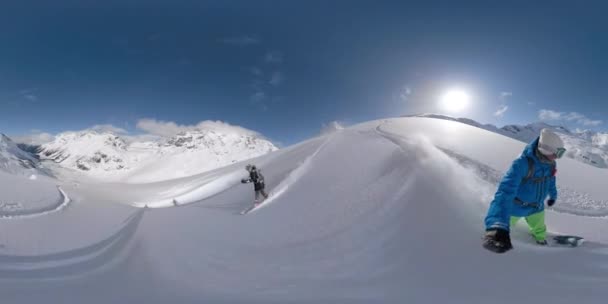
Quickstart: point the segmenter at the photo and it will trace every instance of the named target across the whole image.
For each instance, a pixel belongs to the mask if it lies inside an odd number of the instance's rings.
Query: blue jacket
[[[528,144],[520,156],[514,160],[509,170],[503,178],[491,203],[485,221],[486,229],[493,228],[497,228],[509,230],[509,222],[511,216],[524,217],[544,210],[544,202],[547,196],[551,199],[557,199],[555,162],[551,163],[541,162],[535,152],[538,145],[539,137],[529,144]],[[529,168],[528,157],[534,161],[532,179],[527,179]],[[535,182],[534,178],[540,178]]]

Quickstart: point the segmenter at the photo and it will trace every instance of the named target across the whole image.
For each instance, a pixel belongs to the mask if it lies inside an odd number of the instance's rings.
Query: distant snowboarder
[[[255,199],[254,206],[259,205],[262,201],[268,197],[268,194],[264,191],[265,187],[264,178],[262,174],[261,175],[261,170],[257,169],[255,165],[248,164],[245,169],[249,172],[249,178],[240,180],[243,183],[254,183]],[[260,200],[261,196],[264,198]]]
[[[562,157],[565,153],[564,143],[558,135],[548,129],[542,129],[540,137],[528,144],[520,156],[514,160],[510,168],[502,180],[492,201],[485,219],[486,232],[484,236],[483,247],[497,253],[502,253],[512,249],[510,237],[510,229],[521,217],[525,217],[531,233],[539,245],[547,245],[544,205],[545,199],[549,196],[547,206],[553,206],[557,198],[556,177],[556,160]]]

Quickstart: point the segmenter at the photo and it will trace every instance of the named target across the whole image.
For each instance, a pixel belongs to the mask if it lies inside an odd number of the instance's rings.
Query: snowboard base
[[[583,244],[585,240],[582,237],[570,235],[557,235],[552,237],[554,241],[554,244],[561,245],[563,245],[573,247],[577,247]]]

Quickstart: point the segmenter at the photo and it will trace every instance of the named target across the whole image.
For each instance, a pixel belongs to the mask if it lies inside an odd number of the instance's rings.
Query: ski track
[[[18,219],[31,218],[43,216],[57,212],[62,210],[68,207],[71,202],[71,200],[64,190],[57,186],[57,188],[60,194],[60,198],[56,203],[45,208],[39,208],[39,209],[17,212],[12,212],[9,214],[0,214],[0,219],[7,219],[9,220],[14,219]]]
[[[129,205],[140,208],[162,208],[184,206],[204,200],[217,195],[240,184],[240,179],[242,175],[237,171],[232,172],[213,179],[205,179],[207,182],[196,188],[195,189],[179,195],[164,199],[147,202],[133,202]]]
[[[107,238],[87,246],[83,247],[55,253],[40,255],[10,255],[0,254],[0,279],[23,279],[30,280],[53,279],[64,278],[83,275],[87,274],[113,261],[132,243],[132,239],[144,214],[144,209],[140,209],[124,221],[124,226],[115,233]]]
[[[216,175],[204,179],[202,185],[192,190],[185,193],[164,199],[147,202],[133,202],[128,205],[140,208],[160,208],[179,207],[188,205],[202,201],[218,195],[232,188],[241,184],[240,180],[242,176],[239,170],[218,176]],[[316,156],[330,140],[333,135],[329,135],[327,139],[309,156],[299,165],[289,173],[287,177],[276,186],[269,194],[269,198],[265,200],[262,204],[246,213],[249,214],[265,206],[283,194],[291,185],[299,180],[307,171],[310,164]]]
[[[288,190],[290,186],[294,184],[308,171],[311,164],[315,158],[323,149],[330,141],[333,136],[332,133],[319,147],[315,152],[306,158],[302,163],[289,173],[287,177],[283,180],[268,194],[270,196],[259,205],[245,213],[246,215],[251,214],[262,208],[266,207],[274,201],[281,196]],[[335,132],[341,132],[340,130]]]

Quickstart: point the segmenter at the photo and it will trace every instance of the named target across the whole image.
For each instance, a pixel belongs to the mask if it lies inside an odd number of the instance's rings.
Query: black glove
[[[511,242],[510,238],[509,231],[501,229],[496,228],[492,228],[487,230],[484,236],[483,247],[493,252],[498,253],[503,253],[513,248]]]
[[[550,199],[547,201],[547,205],[550,207],[554,205],[555,204],[555,200],[554,199]]]

